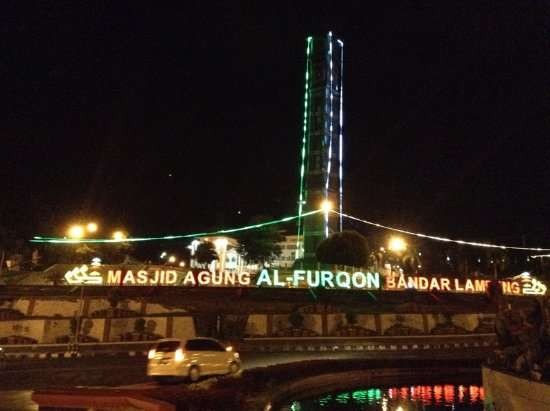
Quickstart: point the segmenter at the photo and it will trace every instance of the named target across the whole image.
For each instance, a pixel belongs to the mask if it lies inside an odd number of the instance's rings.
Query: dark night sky
[[[345,208],[350,214],[433,234],[519,244],[524,234],[529,245],[550,246],[550,127],[549,120],[550,64],[550,5],[544,1],[501,2],[497,1],[426,3],[404,3],[387,8],[357,1],[358,6],[300,6],[289,1],[247,8],[225,0],[209,7],[184,1],[177,9],[141,5],[137,2],[35,2],[6,1],[2,5],[0,66],[2,113],[0,136],[2,142],[0,223],[25,234],[59,234],[76,217],[99,219],[103,226],[121,225],[135,235],[184,232],[219,225],[240,224],[254,214],[287,215],[295,213],[302,108],[305,36],[332,29],[345,42]]]

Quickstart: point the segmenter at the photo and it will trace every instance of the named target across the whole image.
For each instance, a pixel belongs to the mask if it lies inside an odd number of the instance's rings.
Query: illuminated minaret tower
[[[298,204],[298,215],[320,208],[323,201],[329,201],[333,210],[342,212],[343,185],[343,42],[335,37],[331,31],[324,36],[306,38],[306,61],[303,130],[300,158],[300,182]],[[331,233],[342,230],[342,217],[334,213],[320,213],[298,219],[297,258],[304,257],[307,262],[315,258],[315,251],[319,243]]]

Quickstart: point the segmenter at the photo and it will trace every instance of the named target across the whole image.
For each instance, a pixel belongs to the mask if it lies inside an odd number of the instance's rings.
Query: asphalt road
[[[35,411],[39,408],[31,401],[32,389],[61,388],[79,386],[132,386],[132,388],[149,387],[155,383],[150,381],[145,374],[146,359],[142,358],[96,359],[76,360],[64,363],[54,362],[38,362],[36,366],[24,369],[6,370],[0,372],[0,411]],[[308,360],[351,359],[380,359],[380,353],[357,352],[328,352],[322,353],[316,352],[292,353],[246,353],[242,354],[243,369],[249,369],[283,363]],[[395,352],[391,354],[392,361],[396,360],[419,359],[407,353]],[[440,359],[453,360],[453,353],[442,352]],[[431,356],[434,360],[434,365],[439,361],[432,351]],[[484,358],[485,353],[479,352],[479,358]]]

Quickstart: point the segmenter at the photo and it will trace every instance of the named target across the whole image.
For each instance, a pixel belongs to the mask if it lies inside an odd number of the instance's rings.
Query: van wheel
[[[189,370],[188,376],[190,381],[193,382],[195,382],[199,380],[200,376],[200,371],[198,367],[196,366],[192,366]]]
[[[231,362],[229,366],[229,374],[236,374],[239,370],[240,369],[239,365],[235,362]]]

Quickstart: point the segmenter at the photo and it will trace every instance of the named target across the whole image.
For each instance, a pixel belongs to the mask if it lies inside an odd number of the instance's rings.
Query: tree
[[[208,241],[205,241],[200,243],[197,247],[195,254],[196,259],[199,264],[205,265],[210,264],[213,260],[217,260],[219,258],[213,243]]]
[[[249,263],[255,263],[262,264],[271,261],[281,254],[281,248],[279,244],[285,239],[274,225],[270,225],[256,229],[243,231],[238,237],[239,242],[238,251]],[[256,216],[249,221],[251,225],[268,221],[272,218],[268,216]]]
[[[343,231],[334,234],[320,243],[316,251],[316,256],[319,262],[327,264],[341,265],[345,265],[357,267],[365,267],[368,261],[369,255],[368,246],[365,237],[355,231]]]

